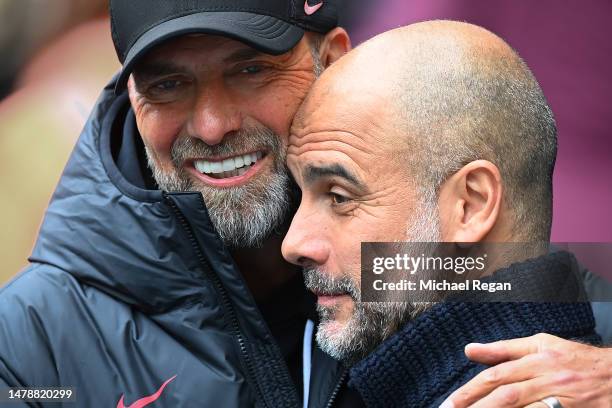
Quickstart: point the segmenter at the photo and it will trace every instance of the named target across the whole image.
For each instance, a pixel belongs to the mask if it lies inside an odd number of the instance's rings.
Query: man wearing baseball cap
[[[202,0],[111,0],[112,35],[123,70],[104,90],[78,142],[50,204],[27,269],[0,291],[0,401],[24,402],[29,393],[14,393],[24,387],[38,388],[37,401],[47,402],[42,396],[57,395],[56,401],[76,401],[76,407],[143,407],[157,402],[159,406],[230,406],[287,407],[360,406],[355,394],[346,387],[347,371],[313,344],[314,299],[304,288],[300,271],[281,260],[280,245],[297,201],[284,161],[291,120],[318,73],[350,49],[348,34],[337,26],[337,0],[264,0],[252,1]],[[72,388],[61,393],[44,393],[51,387]]]
[[[31,265],[0,292],[0,387],[69,387],[78,407],[143,407],[157,401],[159,406],[204,407],[322,407],[334,400],[345,377],[343,368],[313,345],[314,300],[303,287],[300,270],[281,260],[280,244],[297,201],[284,162],[291,119],[318,73],[350,49],[348,34],[337,26],[338,7],[336,0],[181,0],[110,0],[112,36],[123,70],[104,90],[78,142],[51,201],[30,261]]]

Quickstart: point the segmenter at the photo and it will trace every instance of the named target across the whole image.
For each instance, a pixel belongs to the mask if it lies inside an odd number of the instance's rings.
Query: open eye
[[[191,82],[188,78],[178,77],[171,78],[161,78],[158,80],[147,85],[142,94],[150,101],[154,103],[163,103],[173,101],[185,95],[185,92],[189,90]]]
[[[182,85],[183,82],[179,80],[165,80],[163,81],[158,83],[153,86],[156,90],[161,91],[169,91],[174,89]]]
[[[241,72],[247,74],[255,74],[260,73],[263,69],[264,68],[260,65],[251,65],[242,69]]]
[[[329,195],[332,201],[333,206],[334,205],[340,205],[348,202],[352,200],[351,199],[343,195],[333,192],[329,192]]]

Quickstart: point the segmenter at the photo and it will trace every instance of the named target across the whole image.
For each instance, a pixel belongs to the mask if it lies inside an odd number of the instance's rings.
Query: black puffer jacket
[[[152,407],[298,407],[301,403],[278,347],[232,259],[210,224],[202,197],[197,193],[167,193],[138,186],[118,169],[116,152],[125,132],[129,105],[126,95],[114,97],[114,80],[104,90],[71,156],[48,209],[28,268],[0,290],[0,390],[6,387],[73,387],[76,391],[77,407],[112,407],[127,406],[154,393],[170,379]],[[317,359],[312,377],[310,407],[325,406],[337,385],[341,369],[334,361],[315,351]]]

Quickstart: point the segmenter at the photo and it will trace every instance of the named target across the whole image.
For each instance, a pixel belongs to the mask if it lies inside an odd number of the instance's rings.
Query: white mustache
[[[319,269],[314,267],[305,267],[303,272],[304,276],[305,286],[311,291],[325,295],[338,295],[349,294],[356,302],[360,297],[360,291],[351,278],[345,275],[337,279],[332,278],[327,274],[323,272]]]

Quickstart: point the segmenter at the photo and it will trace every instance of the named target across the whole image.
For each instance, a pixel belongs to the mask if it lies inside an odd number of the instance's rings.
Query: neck
[[[480,276],[489,276],[501,269],[507,268],[513,264],[523,262],[530,259],[535,259],[548,253],[549,249],[549,242],[532,242],[510,241],[494,241],[492,242],[484,242],[478,245],[478,249],[481,254],[487,254],[486,270]]]
[[[243,248],[230,251],[236,263],[242,273],[247,285],[257,302],[265,301],[269,298],[270,294],[301,272],[297,266],[290,264],[283,259],[281,252],[281,245],[284,234],[273,234],[260,248]]]

